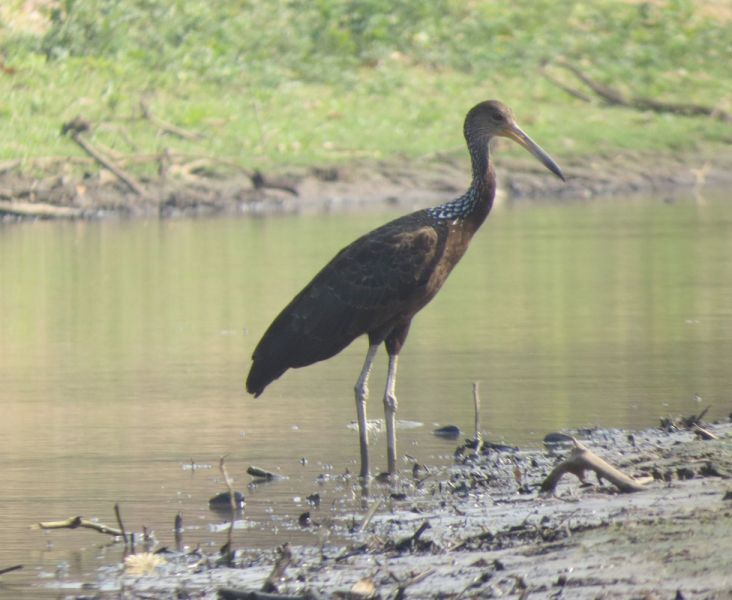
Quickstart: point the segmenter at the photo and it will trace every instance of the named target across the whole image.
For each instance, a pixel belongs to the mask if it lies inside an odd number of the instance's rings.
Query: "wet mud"
[[[680,423],[666,422],[663,428],[637,432],[606,430],[574,432],[593,453],[645,485],[640,492],[628,494],[590,475],[585,484],[569,473],[563,476],[553,494],[540,493],[541,483],[570,450],[566,445],[528,451],[509,448],[476,453],[464,447],[451,464],[439,467],[424,465],[405,470],[396,486],[374,484],[360,514],[340,513],[326,507],[313,507],[306,518],[294,518],[291,526],[316,529],[319,543],[263,552],[235,546],[233,556],[210,551],[157,552],[154,547],[96,573],[95,583],[65,581],[65,594],[76,584],[79,596],[102,598],[211,598],[258,590],[303,598],[396,598],[445,599],[497,597],[578,598],[727,598],[732,586],[732,452],[730,423],[704,424],[704,429],[718,439],[703,439]],[[352,493],[358,488],[352,480],[344,493]],[[367,508],[376,507],[370,519]]]

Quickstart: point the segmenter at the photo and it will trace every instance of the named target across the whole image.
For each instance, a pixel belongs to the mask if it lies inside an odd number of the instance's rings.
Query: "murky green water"
[[[179,222],[33,223],[0,226],[0,566],[24,563],[26,571],[5,576],[0,595],[17,598],[23,591],[12,584],[56,578],[55,572],[75,574],[121,558],[121,548],[101,549],[102,535],[83,531],[42,532],[27,530],[31,523],[80,515],[114,524],[113,504],[119,501],[129,529],[150,526],[164,543],[171,544],[173,519],[180,510],[187,528],[184,541],[223,543],[225,536],[206,529],[221,520],[207,510],[207,499],[223,489],[218,470],[219,456],[228,453],[229,472],[248,496],[247,516],[260,525],[241,535],[240,542],[267,547],[296,535],[261,523],[307,510],[297,499],[319,489],[314,477],[357,467],[357,438],[346,426],[355,418],[352,390],[367,347],[363,339],[329,362],[286,374],[255,401],[243,391],[251,351],[271,319],[335,252],[358,235],[393,217],[394,213]],[[544,434],[560,428],[593,425],[627,427],[654,426],[664,414],[692,414],[711,404],[709,417],[724,418],[732,409],[732,203],[728,198],[706,203],[623,200],[499,208],[491,216],[442,292],[416,319],[399,363],[399,418],[424,423],[424,428],[400,432],[400,450],[428,463],[456,447],[429,434],[435,424],[472,428],[472,381],[481,381],[484,427],[490,439],[537,446]],[[291,479],[262,489],[246,490],[248,464],[279,470]],[[371,381],[370,417],[380,416],[386,357],[382,355]],[[376,467],[384,467],[383,438],[373,448]],[[324,491],[325,504],[338,498],[337,490]],[[212,468],[185,469],[190,460]]]

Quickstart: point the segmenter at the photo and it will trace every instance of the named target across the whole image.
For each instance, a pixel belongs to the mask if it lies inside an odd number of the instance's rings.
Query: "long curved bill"
[[[523,147],[527,150],[554,174],[564,181],[566,180],[559,167],[548,154],[544,151],[525,133],[515,124],[511,124],[502,131],[499,135],[511,139]]]

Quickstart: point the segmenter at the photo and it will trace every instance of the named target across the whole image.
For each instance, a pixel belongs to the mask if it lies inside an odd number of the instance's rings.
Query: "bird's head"
[[[527,150],[554,174],[564,181],[565,179],[560,169],[550,156],[545,152],[518,127],[512,110],[499,101],[492,100],[482,102],[471,109],[467,114],[464,126],[464,134],[469,147],[477,144],[486,147],[492,137],[500,136],[512,139]]]

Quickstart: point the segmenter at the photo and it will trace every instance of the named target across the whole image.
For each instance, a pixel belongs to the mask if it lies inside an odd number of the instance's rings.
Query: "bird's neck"
[[[449,220],[468,220],[474,223],[476,229],[481,225],[491,210],[495,193],[495,172],[491,163],[487,144],[469,146],[471,156],[473,177],[471,185],[467,192],[458,199],[428,210],[433,217]]]

